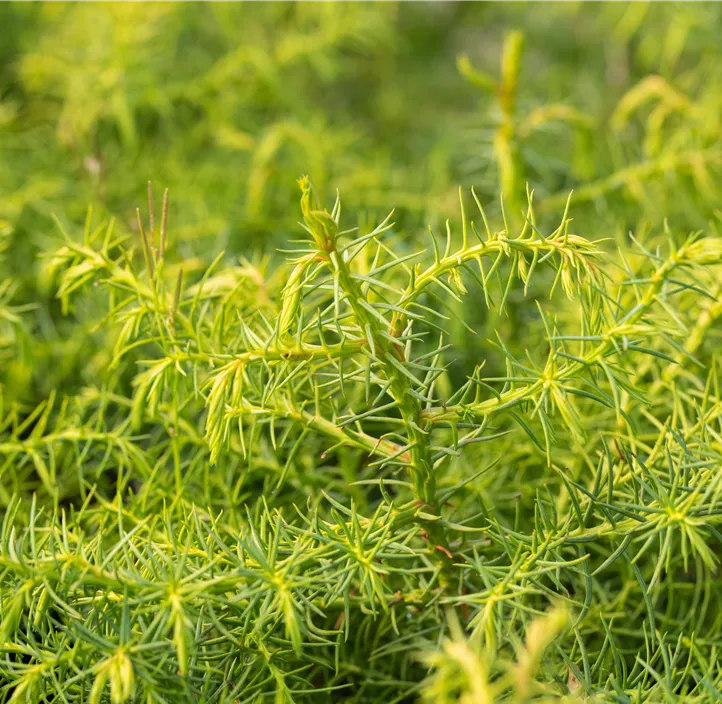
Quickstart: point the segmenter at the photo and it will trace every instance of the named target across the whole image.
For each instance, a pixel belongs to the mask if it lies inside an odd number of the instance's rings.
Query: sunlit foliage
[[[722,12],[713,4],[114,4],[3,5],[0,20],[0,702],[276,702],[717,701],[721,695],[722,393],[719,380],[722,253],[720,223]]]

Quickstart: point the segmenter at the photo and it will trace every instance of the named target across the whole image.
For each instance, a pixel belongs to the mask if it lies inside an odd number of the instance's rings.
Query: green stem
[[[665,281],[672,272],[684,259],[684,248],[658,268],[651,278],[652,285],[648,287],[641,301],[605,335],[605,339],[596,346],[579,361],[574,361],[561,369],[551,379],[543,377],[532,383],[501,393],[497,397],[466,406],[444,406],[427,408],[422,411],[421,420],[425,424],[448,423],[456,423],[470,416],[477,420],[483,419],[492,413],[510,408],[534,397],[549,382],[561,382],[578,376],[580,372],[602,360],[607,354],[615,348],[617,329],[634,324],[647,312],[654,303]]]
[[[427,508],[425,512],[435,517],[440,515],[440,508],[436,495],[436,482],[431,454],[429,433],[422,428],[421,418],[422,410],[420,400],[413,395],[409,379],[399,371],[392,358],[403,364],[404,360],[401,344],[391,341],[392,331],[387,335],[381,330],[377,318],[366,309],[369,304],[343,258],[335,248],[324,254],[341,290],[345,291],[347,299],[360,326],[366,333],[377,358],[383,366],[385,374],[390,382],[389,393],[397,403],[409,439],[409,461],[414,497]],[[445,583],[451,563],[448,540],[442,527],[438,525],[438,520],[420,520],[432,545],[432,554],[440,566]]]

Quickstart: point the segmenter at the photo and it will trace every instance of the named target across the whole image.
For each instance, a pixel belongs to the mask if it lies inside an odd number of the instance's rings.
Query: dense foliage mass
[[[711,4],[93,4],[0,5],[0,702],[282,702],[717,701],[722,697],[722,584],[722,392],[720,388],[722,7]]]

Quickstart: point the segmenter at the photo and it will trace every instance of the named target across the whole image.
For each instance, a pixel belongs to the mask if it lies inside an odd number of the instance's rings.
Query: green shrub
[[[722,692],[721,645],[722,398],[718,379],[722,237],[719,232],[720,11],[714,5],[269,5],[18,5],[3,11],[0,120],[3,195],[0,206],[0,702],[274,702],[717,701]],[[147,170],[170,187],[131,215]],[[530,57],[545,76],[538,82],[523,67]]]

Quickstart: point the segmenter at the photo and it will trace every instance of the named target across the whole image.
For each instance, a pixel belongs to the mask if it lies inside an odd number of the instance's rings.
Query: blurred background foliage
[[[135,208],[144,201],[147,179],[171,190],[172,256],[203,268],[223,249],[231,262],[242,256],[271,271],[279,260],[275,249],[299,234],[296,177],[307,172],[324,201],[340,191],[346,209],[362,222],[376,221],[395,207],[396,236],[413,244],[457,212],[458,186],[473,186],[492,215],[499,215],[498,194],[502,190],[512,217],[518,217],[528,183],[540,214],[558,222],[570,190],[575,230],[584,237],[624,240],[632,230],[640,236],[660,228],[665,217],[675,232],[718,228],[722,103],[722,8],[719,4],[443,3],[192,3],[42,4],[0,4],[0,252],[0,360],[11,398],[33,406],[54,388],[71,392],[89,382],[102,366],[103,339],[80,322],[94,316],[62,318],[44,253],[58,243],[54,215],[70,231],[79,232],[89,205],[96,221],[114,215],[121,233],[135,231]],[[508,340],[528,306],[518,301],[505,324]]]

